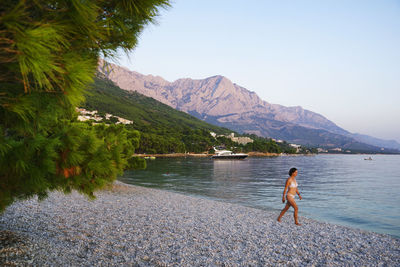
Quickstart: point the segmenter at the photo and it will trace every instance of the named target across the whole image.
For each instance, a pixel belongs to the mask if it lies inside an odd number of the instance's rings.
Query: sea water
[[[172,191],[200,197],[233,203],[260,209],[276,210],[277,214],[284,206],[282,196],[289,169],[295,166],[298,170],[298,176],[296,177],[303,200],[296,199],[299,209],[299,215],[318,220],[391,235],[400,238],[400,155],[317,155],[313,156],[289,156],[254,158],[249,158],[242,160],[212,160],[208,158],[161,158],[147,161],[147,170],[127,171],[119,180],[126,183]],[[367,160],[370,156],[373,160]]]

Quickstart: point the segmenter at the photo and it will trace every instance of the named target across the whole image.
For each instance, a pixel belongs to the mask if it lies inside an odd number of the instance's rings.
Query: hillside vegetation
[[[236,148],[236,150],[270,152],[278,153],[283,152],[295,152],[287,146],[282,145],[280,146],[270,139],[260,138],[257,139],[256,145],[250,144],[245,146],[232,142],[230,139],[222,137],[216,139],[211,136],[209,132],[214,132],[219,135],[225,135],[230,134],[232,130],[220,127],[207,123],[188,114],[174,109],[154,99],[135,92],[123,90],[108,80],[99,75],[95,80],[86,96],[86,100],[82,107],[89,110],[96,110],[101,114],[109,113],[133,121],[133,124],[126,125],[127,128],[131,128],[139,131],[141,135],[139,147],[136,150],[137,153],[178,153],[191,152],[198,153],[208,151],[214,146],[219,145],[224,145],[229,148]]]

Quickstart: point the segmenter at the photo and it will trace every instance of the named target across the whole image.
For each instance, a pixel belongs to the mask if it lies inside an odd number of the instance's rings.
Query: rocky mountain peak
[[[230,119],[237,120],[239,116],[248,120],[251,116],[271,119],[279,121],[297,124],[307,127],[316,128],[328,128],[337,132],[344,132],[344,130],[338,127],[332,122],[318,114],[304,109],[299,106],[295,107],[286,107],[274,104],[270,104],[258,97],[256,93],[250,91],[234,83],[226,77],[219,75],[197,80],[188,78],[180,79],[173,82],[169,82],[158,76],[148,75],[146,76],[119,66],[106,62],[107,69],[99,67],[99,71],[104,73],[109,79],[113,81],[121,88],[127,90],[133,90],[156,99],[166,104],[183,111],[191,113],[200,114],[199,116],[211,116],[224,118],[224,122]]]
[[[191,114],[210,123],[229,128],[241,132],[255,133],[262,136],[291,141],[306,144],[310,141],[311,135],[320,144],[324,142],[329,143],[332,138],[341,139],[337,137],[332,137],[332,134],[350,137],[351,134],[323,116],[314,112],[304,109],[300,106],[288,107],[276,104],[271,104],[263,100],[255,93],[234,83],[226,77],[218,75],[202,79],[195,79],[185,78],[170,82],[158,76],[144,75],[104,61],[100,61],[98,70],[122,89],[136,91],[177,109]],[[364,137],[364,140],[372,140]]]

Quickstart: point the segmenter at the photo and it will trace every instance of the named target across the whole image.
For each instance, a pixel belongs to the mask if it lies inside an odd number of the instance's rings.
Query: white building
[[[240,144],[245,145],[248,143],[253,143],[253,140],[251,138],[247,137],[236,137],[235,138],[234,133],[232,133],[226,137],[232,140],[232,141]]]
[[[81,108],[76,108],[77,112],[81,115],[78,115],[78,120],[80,121],[84,121],[91,120],[100,121],[104,119],[96,114],[99,112],[97,110],[91,111]],[[114,117],[118,118],[118,122],[115,123],[117,124],[133,124],[133,121],[128,120],[117,116],[113,116],[112,114],[106,113],[105,118],[107,119],[111,119],[109,118]]]
[[[217,136],[214,132],[210,132],[210,136],[211,134],[214,138],[219,137],[225,137],[230,139],[234,142],[239,143],[237,144],[242,144],[244,145],[248,143],[252,143],[254,141],[251,138],[247,137],[236,137],[235,138],[234,133],[232,133],[226,136],[224,135],[219,135]]]

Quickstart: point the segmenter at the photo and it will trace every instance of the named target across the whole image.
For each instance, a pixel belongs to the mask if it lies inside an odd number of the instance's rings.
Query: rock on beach
[[[111,188],[98,192],[96,200],[91,201],[75,192],[67,195],[57,192],[51,193],[48,198],[40,202],[34,199],[14,203],[0,217],[0,265],[19,266],[400,266],[400,239],[389,236],[321,222],[301,217],[302,226],[295,226],[290,212],[283,217],[281,224],[276,221],[279,212],[261,210],[159,190],[128,185],[116,181]]]

